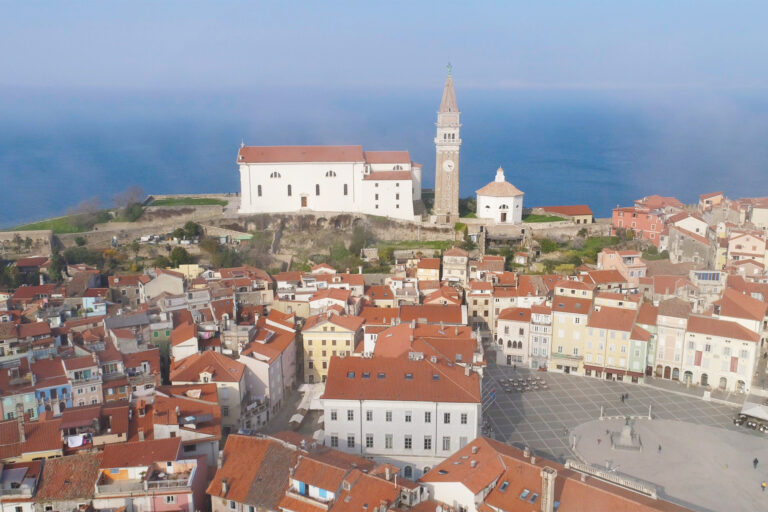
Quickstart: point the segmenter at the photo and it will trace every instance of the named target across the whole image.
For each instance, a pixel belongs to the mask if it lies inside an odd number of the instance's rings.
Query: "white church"
[[[414,201],[421,200],[422,166],[412,161],[408,151],[366,151],[360,146],[241,146],[237,156],[241,186],[240,214],[310,212],[337,212],[370,214],[411,221],[414,217]],[[449,67],[439,111],[435,141],[436,149],[434,221],[440,223],[453,223],[459,218],[459,151],[461,146],[459,112]],[[477,216],[497,223],[510,224],[521,222],[523,193],[505,181],[503,171],[499,169],[496,180],[478,191]]]
[[[421,165],[411,161],[408,151],[363,151],[362,146],[242,146],[236,159],[240,167],[241,190],[241,204],[239,212],[245,214],[310,211],[363,213],[407,220],[414,220],[413,201],[421,198]]]

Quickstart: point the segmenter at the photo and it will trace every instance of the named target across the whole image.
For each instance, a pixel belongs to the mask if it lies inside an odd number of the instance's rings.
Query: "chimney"
[[[139,441],[143,441],[145,440],[145,436],[143,428],[139,428],[138,431],[138,437]]]
[[[478,447],[477,445],[473,445],[472,448],[472,454],[477,454],[478,452]]]
[[[531,463],[534,464],[536,463],[536,457],[532,455],[530,459]]]
[[[177,418],[181,416],[180,406],[177,405],[175,409],[175,411]]]
[[[227,496],[226,495],[228,491],[228,485],[227,478],[222,478],[221,483],[221,491],[223,496]]]
[[[557,474],[556,470],[550,467],[545,466],[540,473],[542,479],[541,494],[541,512],[554,512],[555,490],[555,482]]]
[[[139,417],[143,417],[145,416],[146,408],[146,403],[142,398],[138,403],[138,413]]]
[[[580,481],[582,482],[586,482],[587,476],[585,473],[581,473],[580,477]]]
[[[388,482],[389,481],[391,477],[391,473],[390,468],[389,466],[385,466],[385,478]]]
[[[26,442],[26,437],[24,425],[24,417],[23,412],[20,414],[18,414],[17,419],[17,424],[19,433],[19,437],[20,443],[22,443]]]
[[[96,352],[94,351],[92,354],[92,358],[94,363],[98,365],[99,364],[99,360]]]
[[[358,273],[361,274],[363,273],[363,268],[361,264],[359,267],[358,265]]]
[[[472,469],[477,467],[477,462],[476,460],[472,460],[470,464]]]
[[[530,457],[530,448],[527,446],[526,446],[523,451],[523,455],[526,459]]]
[[[468,364],[465,368],[465,376],[470,376],[471,372],[471,368]]]

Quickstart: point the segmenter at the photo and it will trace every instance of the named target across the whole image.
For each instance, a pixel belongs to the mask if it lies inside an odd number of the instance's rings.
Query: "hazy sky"
[[[598,88],[764,88],[768,82],[768,1],[756,1],[528,1],[513,2],[391,1],[240,2],[232,1],[100,1],[82,2],[1,0],[0,9],[0,86],[171,88],[217,88],[272,85],[291,86],[414,88],[434,87],[435,77],[443,74],[445,62],[451,61],[463,87]]]

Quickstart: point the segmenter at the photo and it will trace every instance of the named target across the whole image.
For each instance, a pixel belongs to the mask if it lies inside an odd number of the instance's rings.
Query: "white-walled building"
[[[501,311],[497,319],[497,364],[510,366],[514,365],[529,366],[530,347],[529,338],[531,318],[531,308],[509,308]]]
[[[692,315],[687,321],[685,356],[683,367],[683,380],[706,386],[727,391],[749,392],[757,360],[759,356],[758,349],[759,335],[735,322]]]
[[[523,202],[524,193],[505,180],[503,168],[499,167],[494,181],[476,191],[477,197],[477,210],[476,214],[478,218],[490,219],[502,224],[518,224],[522,222]]]
[[[408,151],[363,151],[362,146],[244,146],[239,149],[237,160],[241,184],[241,203],[239,212],[243,214],[311,211],[328,212],[363,213],[413,221],[413,201],[421,198],[421,165],[412,162]]]
[[[390,463],[402,469],[402,474],[407,478],[419,477],[454,451],[472,441],[478,434],[481,417],[481,399],[480,376],[467,367],[412,352],[407,358],[361,357],[332,358],[324,395],[322,397],[326,444],[333,448],[373,459],[381,463]]]

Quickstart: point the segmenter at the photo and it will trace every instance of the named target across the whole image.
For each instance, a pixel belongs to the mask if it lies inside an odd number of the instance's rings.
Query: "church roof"
[[[365,162],[362,146],[243,146],[238,153],[238,163],[261,163],[326,162],[332,163],[343,162]]]
[[[439,111],[442,112],[459,112],[452,79],[450,73],[447,77],[444,89]]]
[[[510,197],[523,195],[525,194],[513,185],[505,180],[503,170],[501,167],[497,171],[496,180],[475,191],[478,196],[503,197]]]
[[[364,153],[365,161],[370,164],[410,164],[411,162],[409,152],[407,151],[365,151]]]

